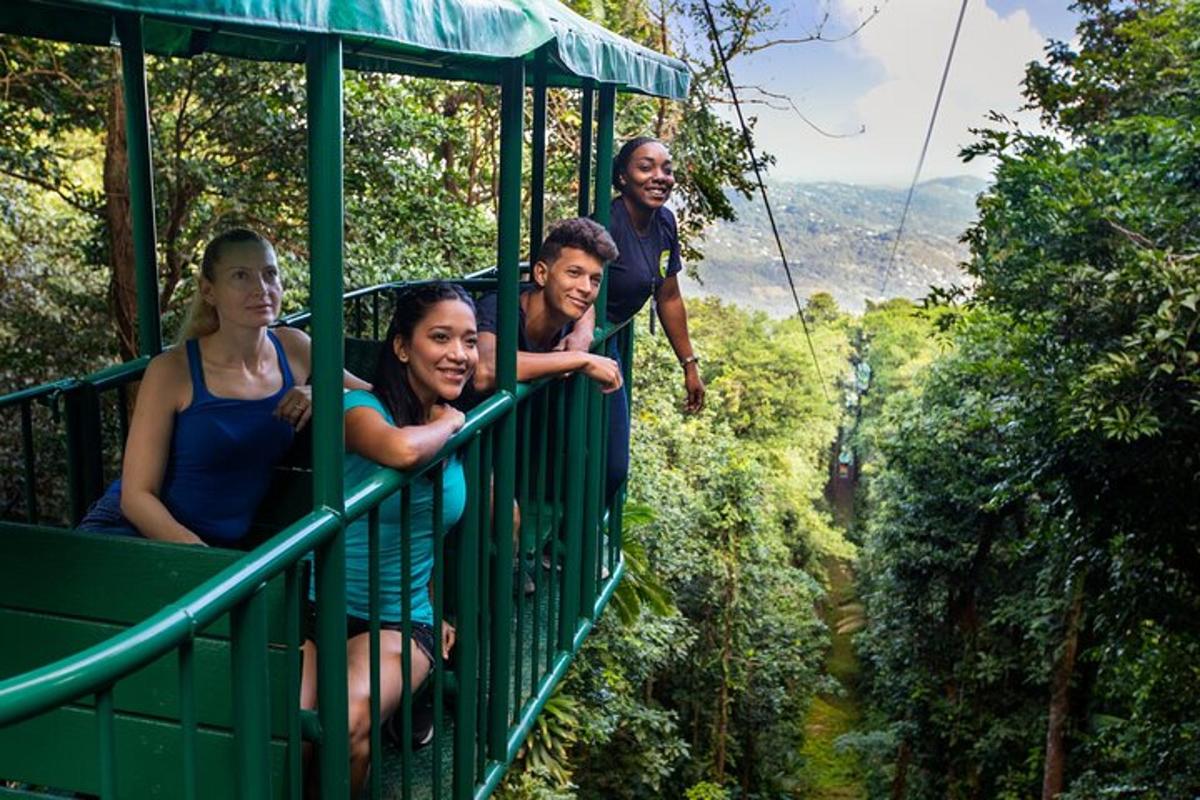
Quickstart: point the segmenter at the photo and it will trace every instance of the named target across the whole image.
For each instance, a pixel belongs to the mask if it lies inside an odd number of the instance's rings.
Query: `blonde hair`
[[[256,242],[268,248],[272,247],[271,243],[262,235],[251,229],[239,227],[227,230],[213,239],[206,245],[201,262],[201,278],[210,281],[215,281],[215,267],[220,258],[225,245],[249,242]],[[198,282],[197,287],[179,336],[180,343],[212,334],[220,328],[220,321],[215,307],[205,301]]]

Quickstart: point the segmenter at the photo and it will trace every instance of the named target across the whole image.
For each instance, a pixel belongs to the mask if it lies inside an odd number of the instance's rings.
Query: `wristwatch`
[[[697,364],[699,363],[700,359],[697,355],[693,355],[686,358],[680,359],[680,366],[685,369],[689,365],[694,363]]]

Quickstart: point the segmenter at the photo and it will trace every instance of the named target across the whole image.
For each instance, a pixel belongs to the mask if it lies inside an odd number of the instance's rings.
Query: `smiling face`
[[[622,193],[627,199],[638,205],[652,209],[660,207],[668,200],[675,183],[670,153],[664,145],[658,142],[648,142],[635,149],[630,157],[624,172],[620,177],[620,185]]]
[[[547,304],[554,311],[572,320],[578,320],[597,299],[604,271],[604,265],[599,258],[584,250],[573,247],[562,247],[553,264],[549,265],[540,260],[534,265],[533,280],[544,289]]]
[[[412,335],[408,340],[398,335],[392,343],[397,359],[407,365],[409,384],[420,400],[428,407],[439,400],[448,401],[458,398],[474,371],[478,360],[476,323],[474,310],[461,300],[449,299],[435,303],[414,327]]]
[[[269,244],[256,241],[224,243],[214,265],[212,279],[201,276],[200,289],[203,300],[214,308],[222,326],[262,327],[271,324],[279,316],[282,288],[275,252]]]

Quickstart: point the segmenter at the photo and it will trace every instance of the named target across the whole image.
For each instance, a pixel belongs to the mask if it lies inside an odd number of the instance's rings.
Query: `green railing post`
[[[498,235],[498,266],[499,270],[496,369],[498,389],[515,395],[521,214],[521,190],[524,104],[524,63],[518,58],[504,63],[501,96],[499,228]],[[512,654],[511,629],[513,609],[513,516],[512,512],[515,488],[517,411],[514,405],[499,422],[493,464],[495,477],[494,522],[493,528],[495,549],[491,638],[491,662],[488,710],[488,755],[503,760],[506,752],[509,694]]]
[[[64,392],[65,424],[68,466],[68,486],[70,505],[70,525],[77,526],[91,504],[104,492],[103,476],[103,457],[99,400],[94,385],[86,382],[76,382]]]
[[[578,216],[587,217],[591,211],[591,166],[593,139],[594,99],[595,95],[593,82],[585,79],[581,94],[581,123],[578,200]]]
[[[307,40],[307,60],[310,292],[313,375],[313,506],[343,514],[342,339],[343,248],[342,41],[336,36],[313,36]],[[317,551],[315,575],[318,611],[318,704],[322,733],[319,754],[321,797],[342,799],[349,795],[349,773],[345,601],[345,536],[343,520],[336,535]]]
[[[479,580],[481,564],[474,554],[478,552],[480,543],[480,504],[486,502],[476,480],[480,470],[481,437],[475,434],[467,446],[464,461],[464,470],[467,477],[467,501],[457,541],[456,621],[457,641],[455,656],[456,691],[452,791],[453,800],[469,800],[474,796],[475,751],[477,716],[477,686],[479,663]]]
[[[197,702],[195,688],[195,656],[194,639],[188,639],[178,649],[179,690],[182,761],[181,777],[182,781],[182,797],[186,800],[196,800],[198,793],[197,739],[198,719]],[[295,695],[299,696],[298,686]]]
[[[534,63],[533,90],[533,99],[531,184],[530,197],[531,201],[529,235],[530,239],[529,262],[531,267],[535,262],[544,235],[545,219],[544,193],[545,189],[547,114],[547,53],[545,45],[537,51]]]
[[[584,472],[583,513],[581,544],[581,572],[578,587],[580,612],[590,618],[593,612],[592,607],[596,598],[597,562],[600,534],[600,506],[604,492],[605,478],[601,471],[601,455],[606,431],[601,431],[600,424],[604,403],[608,399],[589,381],[586,386],[586,460]]]
[[[149,114],[141,15],[117,14],[116,27],[121,46],[131,216],[134,247],[138,321],[138,346],[140,355],[156,356],[162,349],[156,258],[153,177],[149,129]]]
[[[564,523],[565,547],[558,622],[558,650],[571,652],[579,620],[580,584],[585,495],[588,393],[588,379],[579,373],[569,379],[566,419],[567,426],[565,483],[564,487],[565,517]]]
[[[117,779],[115,717],[115,711],[112,686],[107,686],[95,694],[96,717],[97,723],[99,795],[101,800],[117,800]]]
[[[596,164],[594,217],[598,223],[607,228],[610,220],[612,188],[612,164],[613,158],[616,97],[616,88],[611,84],[602,84],[599,93],[599,101],[596,148]],[[599,334],[607,325],[608,266],[606,265],[600,292],[596,302],[597,314],[596,329]]]
[[[32,407],[32,400],[25,400],[20,403],[20,412],[22,443],[25,509],[27,522],[35,525],[38,521],[36,456],[33,430]]]
[[[257,800],[271,796],[269,745],[270,736],[269,681],[267,660],[268,620],[265,583],[245,602],[232,610],[231,660],[234,710],[234,741],[238,796],[244,800]],[[288,700],[298,703],[298,698]]]

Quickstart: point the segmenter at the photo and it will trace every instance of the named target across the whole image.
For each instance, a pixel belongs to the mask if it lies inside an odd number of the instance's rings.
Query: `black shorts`
[[[424,622],[412,621],[411,630],[413,643],[425,654],[432,668],[434,662],[434,649],[436,641],[432,627]],[[312,601],[306,601],[303,631],[305,639],[316,642],[316,604]],[[370,632],[370,621],[347,613],[346,618],[348,639]],[[402,631],[402,625],[397,622],[381,621],[380,626],[381,630]]]

